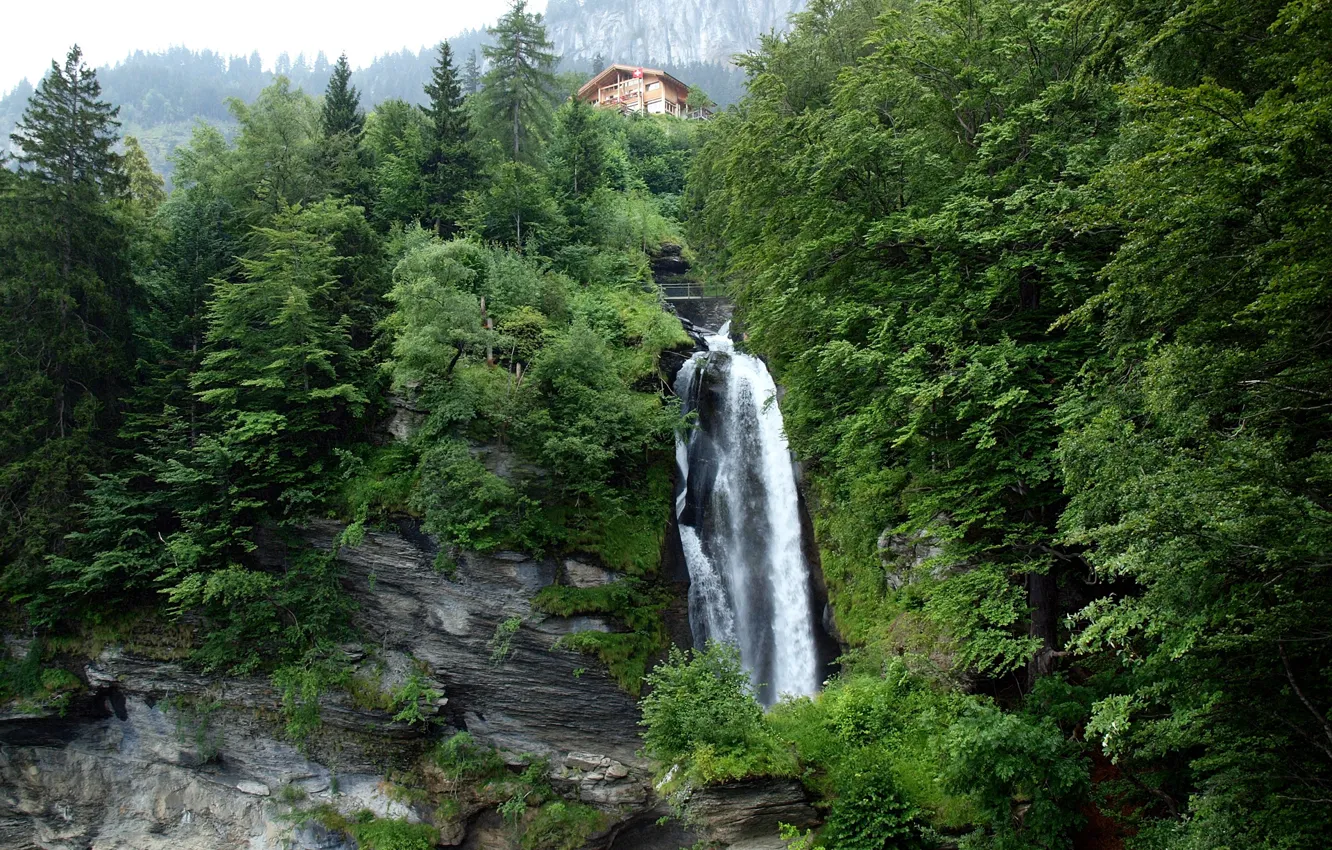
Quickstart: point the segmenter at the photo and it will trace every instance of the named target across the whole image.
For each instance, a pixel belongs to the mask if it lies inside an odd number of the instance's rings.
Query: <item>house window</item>
[[[661,88],[661,81],[654,81],[649,83],[647,87],[647,91],[654,91]]]

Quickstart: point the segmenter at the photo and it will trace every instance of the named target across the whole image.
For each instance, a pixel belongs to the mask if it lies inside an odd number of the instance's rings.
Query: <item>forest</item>
[[[339,520],[343,547],[404,516],[442,542],[436,569],[447,579],[461,550],[584,553],[630,578],[598,589],[550,588],[538,601],[552,613],[613,613],[624,630],[573,634],[567,646],[595,657],[642,703],[644,752],[660,767],[658,792],[675,800],[700,787],[771,777],[794,778],[818,801],[820,828],[783,827],[789,848],[1029,850],[1315,850],[1332,834],[1332,190],[1332,13],[1318,0],[817,0],[742,61],[748,93],[709,123],[618,115],[570,99],[538,18],[519,0],[488,34],[484,73],[441,44],[419,102],[392,96],[366,111],[345,58],[332,65],[321,97],[279,74],[258,93],[226,102],[234,136],[201,122],[174,155],[170,192],[74,47],[27,98],[0,182],[0,586],[5,631],[33,636],[27,656],[0,655],[0,702],[57,705],[83,685],[57,662],[70,647],[178,627],[181,657],[210,676],[267,676],[282,693],[288,732],[299,739],[318,721],[319,693],[350,685],[338,646],[353,637],[337,560],[300,535],[312,517]],[[680,411],[659,366],[663,353],[694,348],[651,284],[650,255],[676,244],[735,305],[747,347],[771,365],[804,487],[842,656],[823,692],[762,709],[733,649],[667,650],[659,570]],[[422,419],[408,441],[383,441],[380,426],[406,398]],[[499,477],[474,450],[502,444],[532,476]],[[440,745],[454,765],[480,758],[458,737]]]
[[[136,136],[153,167],[172,186],[175,150],[188,143],[195,123],[201,121],[219,127],[230,140],[238,128],[226,104],[230,97],[250,102],[279,75],[287,78],[292,87],[314,94],[325,90],[335,63],[321,52],[312,60],[303,55],[270,57],[267,69],[260,54],[227,57],[211,51],[176,47],[157,53],[137,51],[115,65],[96,69],[104,100],[118,108],[122,134]],[[380,56],[356,73],[357,87],[368,110],[390,100],[403,100],[415,106],[427,103],[423,87],[436,60],[435,49],[405,50]],[[701,88],[722,105],[732,104],[743,94],[744,76],[740,69],[721,63],[662,64],[648,61]],[[469,31],[449,39],[464,95],[476,92],[488,63],[481,49],[492,42],[484,31]],[[9,137],[34,89],[27,80],[0,98],[0,151],[9,149]],[[612,61],[629,61],[624,57],[593,57],[592,62],[575,62],[559,59],[553,69],[565,87],[583,82]]]

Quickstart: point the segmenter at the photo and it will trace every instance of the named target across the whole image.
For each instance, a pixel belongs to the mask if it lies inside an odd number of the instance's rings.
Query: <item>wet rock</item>
[[[382,421],[381,431],[394,441],[402,443],[408,442],[425,421],[428,412],[418,406],[413,397],[391,394],[387,398],[390,410],[389,415]]]
[[[522,553],[459,553],[456,572],[448,579],[433,569],[435,550],[431,539],[408,532],[400,533],[368,532],[360,546],[339,548],[336,555],[345,569],[344,582],[359,601],[356,622],[370,643],[409,654],[427,666],[450,700],[445,712],[451,723],[496,748],[558,759],[594,744],[601,753],[629,765],[641,764],[637,705],[598,664],[579,653],[552,648],[567,629],[542,625],[546,616],[532,610],[531,596],[558,579],[563,564],[549,559],[535,560]],[[509,655],[497,663],[492,642],[500,625],[518,618],[521,623],[509,642]],[[331,548],[341,526],[323,522],[308,529],[307,539],[317,547]]]

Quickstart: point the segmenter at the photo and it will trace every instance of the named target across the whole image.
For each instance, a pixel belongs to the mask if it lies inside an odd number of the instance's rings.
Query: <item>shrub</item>
[[[440,838],[439,832],[431,825],[419,823],[409,823],[403,820],[383,818],[376,818],[367,821],[351,824],[349,831],[363,850],[433,850]]]
[[[438,690],[428,687],[424,675],[419,671],[413,671],[403,683],[393,688],[390,695],[391,710],[395,711],[393,722],[406,722],[410,725],[420,724],[424,726],[441,722],[438,718],[426,715],[422,709],[422,703],[432,707],[443,695]]]
[[[955,719],[975,701],[971,697],[944,691],[924,678],[911,674],[899,659],[882,666],[879,676],[862,674],[837,678],[820,695],[780,702],[765,718],[780,738],[794,745],[800,760],[804,784],[823,797],[842,800],[865,794],[864,783],[873,778],[936,825],[954,828],[967,827],[976,819],[976,807],[962,793],[949,791],[938,780],[943,764],[939,740]],[[874,777],[863,776],[874,765]]]
[[[605,815],[592,807],[575,802],[555,801],[543,805],[526,828],[521,843],[523,850],[576,850],[595,834],[605,828],[607,819]]]
[[[836,779],[839,792],[830,809],[821,839],[827,846],[843,850],[882,850],[887,847],[904,850],[923,847],[920,824],[915,809],[904,800],[894,781],[892,764],[881,752],[846,764]]]
[[[704,650],[685,652],[674,646],[667,660],[645,678],[652,690],[642,703],[645,748],[648,754],[662,763],[682,763],[691,779],[706,783],[763,775],[793,775],[797,767],[794,758],[767,726],[748,677],[742,668],[738,650],[729,645],[712,643]]]
[[[447,778],[456,781],[473,781],[487,779],[502,775],[505,771],[504,762],[494,750],[479,743],[468,732],[459,732],[437,745],[431,756],[431,760]]]
[[[983,704],[961,717],[948,731],[943,742],[946,758],[942,781],[947,789],[970,796],[989,829],[972,839],[970,847],[1004,850],[1037,846],[1051,850],[1071,847],[1071,831],[1083,821],[1078,810],[1090,787],[1089,765],[1076,744],[1064,738],[1053,721],[1039,721]],[[1020,817],[1014,817],[1014,803],[1022,806]]]

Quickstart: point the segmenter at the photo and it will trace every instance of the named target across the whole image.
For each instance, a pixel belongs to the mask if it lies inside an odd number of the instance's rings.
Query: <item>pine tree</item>
[[[339,58],[335,64],[326,91],[322,114],[322,124],[324,132],[328,138],[342,133],[358,138],[364,128],[365,117],[360,108],[359,92],[350,83],[351,71],[345,52]]]
[[[481,90],[481,72],[475,49],[469,55],[463,72],[463,90],[465,95],[475,95]]]
[[[572,197],[580,199],[605,184],[608,154],[605,134],[598,125],[591,105],[574,97],[568,104],[560,109],[556,117],[556,128],[549,155],[553,176],[559,188]]]
[[[463,107],[463,95],[448,42],[442,42],[438,49],[439,55],[430,80],[424,88],[430,102],[422,108],[431,125],[430,153],[424,164],[427,199],[427,215],[438,233],[451,233],[460,214],[460,204],[464,192],[474,184],[476,167],[469,149],[471,132],[467,115]]]
[[[438,46],[438,59],[432,70],[431,80],[423,87],[429,101],[422,108],[430,120],[433,129],[438,139],[459,138],[466,128],[467,120],[462,108],[463,94],[453,62],[452,50],[448,42],[444,41]]]
[[[535,158],[534,141],[542,137],[551,117],[553,93],[557,85],[553,70],[558,58],[551,50],[554,44],[548,39],[541,15],[527,12],[526,0],[515,0],[510,9],[488,33],[495,39],[494,46],[482,46],[482,52],[491,65],[483,80],[485,93],[484,112],[492,126],[492,131],[512,154],[514,160]]]
[[[592,63],[591,74],[594,76],[600,73],[607,68],[607,64],[603,54],[600,51],[593,56]]]
[[[125,136],[124,143],[123,165],[128,182],[129,194],[145,216],[151,217],[166,199],[163,178],[153,170],[146,154],[135,136]]]
[[[128,270],[125,234],[112,205],[125,199],[127,183],[120,158],[114,151],[117,109],[100,100],[100,86],[75,45],[62,65],[55,64],[32,96],[12,138],[22,171],[0,183],[0,436],[0,536],[0,561],[12,565],[4,581],[10,586],[32,579],[44,553],[55,550],[68,522],[68,505],[97,461],[96,442],[108,433],[129,361],[130,339],[128,309],[135,292]]]

